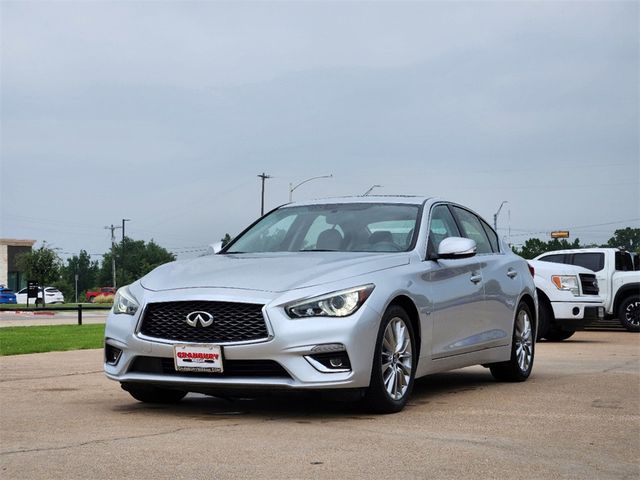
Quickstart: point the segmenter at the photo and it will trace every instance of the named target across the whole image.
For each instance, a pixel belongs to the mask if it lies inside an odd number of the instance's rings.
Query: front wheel
[[[529,308],[526,303],[520,301],[516,315],[512,340],[511,360],[490,365],[490,369],[491,373],[496,380],[511,382],[520,382],[524,381],[529,377],[533,367],[535,348],[532,320],[532,316]]]
[[[134,384],[126,383],[122,383],[121,387],[131,395],[135,399],[144,403],[170,404],[179,402],[188,393],[184,391],[162,388],[151,385]]]
[[[629,331],[634,332],[640,332],[640,295],[631,295],[622,302],[618,310],[618,317],[623,326]]]
[[[377,338],[374,354],[370,385],[365,393],[364,401],[366,406],[371,410],[380,413],[394,413],[403,409],[406,404],[414,383],[416,358],[416,341],[414,331],[408,315],[404,309],[398,306],[393,305],[387,309],[383,316]]]

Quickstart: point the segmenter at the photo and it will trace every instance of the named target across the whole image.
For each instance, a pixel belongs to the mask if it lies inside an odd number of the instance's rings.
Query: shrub
[[[95,295],[93,302],[93,303],[102,304],[112,304],[114,300],[114,295],[112,294],[100,294],[96,296]]]

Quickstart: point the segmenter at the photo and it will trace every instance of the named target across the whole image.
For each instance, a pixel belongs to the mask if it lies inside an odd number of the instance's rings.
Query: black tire
[[[533,318],[530,310],[526,303],[521,301],[516,312],[512,340],[511,358],[507,361],[488,365],[495,380],[509,382],[521,382],[527,380],[532,370],[535,354],[535,343],[533,340]]]
[[[559,342],[567,339],[574,335],[575,331],[568,330],[564,330],[557,328],[551,328],[545,336],[545,339],[551,342]]]
[[[370,384],[366,390],[363,401],[366,408],[371,411],[378,413],[395,413],[400,411],[404,408],[411,393],[414,384],[417,355],[415,334],[407,312],[400,306],[392,305],[386,311],[382,319],[377,337],[372,368]],[[394,324],[400,328],[404,327],[402,334],[408,334],[408,340],[405,336],[399,351],[392,356],[386,353],[390,345],[388,335],[392,335],[394,330]],[[383,357],[389,359],[383,372]],[[392,324],[388,332],[386,328]],[[387,334],[387,342],[384,341]],[[389,390],[393,390],[395,394]]]
[[[635,332],[640,332],[640,295],[632,295],[623,300],[618,309],[618,317],[621,323],[628,331]]]
[[[171,404],[176,403],[183,399],[186,396],[187,392],[183,391],[163,388],[150,385],[134,384],[122,383],[121,387],[131,395],[135,399],[141,402],[147,403],[166,404]]]
[[[538,313],[539,314],[537,331],[536,338],[538,341],[546,337],[551,328],[552,323],[555,319],[551,305],[545,300],[540,297]]]

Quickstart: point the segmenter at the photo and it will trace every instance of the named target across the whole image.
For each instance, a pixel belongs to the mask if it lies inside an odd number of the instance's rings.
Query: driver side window
[[[437,253],[440,242],[446,238],[451,237],[459,237],[460,233],[453,217],[449,209],[446,205],[438,205],[432,209],[429,233],[429,251],[433,253]]]

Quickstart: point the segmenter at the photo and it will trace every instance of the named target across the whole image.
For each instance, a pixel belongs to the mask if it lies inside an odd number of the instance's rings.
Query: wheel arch
[[[405,295],[398,295],[393,298],[387,307],[394,305],[400,306],[406,311],[409,316],[413,330],[416,336],[416,341],[417,351],[416,360],[420,358],[421,340],[421,335],[420,316],[417,307],[411,298]]]
[[[537,331],[538,325],[538,311],[536,307],[536,303],[531,295],[526,293],[521,297],[519,302],[524,302],[529,308],[534,318],[535,331]],[[547,300],[548,302],[548,297]]]
[[[632,284],[627,284],[621,287],[616,293],[613,306],[613,315],[617,315],[619,307],[624,300],[631,295],[640,293],[640,283],[630,283]]]

